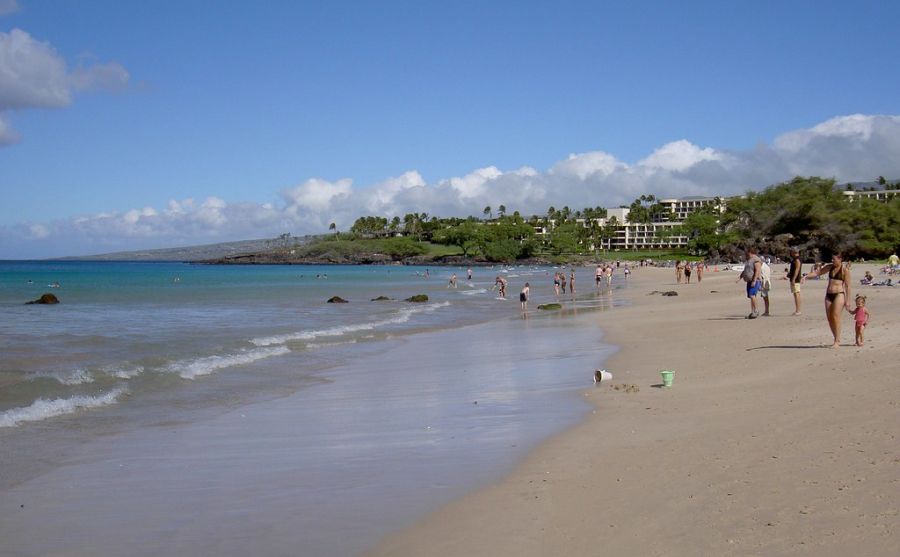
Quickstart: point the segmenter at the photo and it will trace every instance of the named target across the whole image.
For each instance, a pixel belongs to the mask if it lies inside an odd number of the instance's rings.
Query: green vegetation
[[[900,245],[900,198],[895,197],[886,203],[864,198],[849,200],[836,188],[834,180],[815,177],[805,178],[798,177],[788,182],[772,186],[760,192],[750,192],[745,197],[729,200],[727,210],[722,217],[722,229],[733,235],[733,241],[739,243],[789,243],[828,254],[836,250],[842,250],[847,258],[882,258],[894,252]]]
[[[850,199],[835,187],[835,180],[801,177],[744,196],[706,205],[688,215],[678,226],[658,227],[659,237],[686,236],[688,246],[683,250],[654,250],[610,251],[622,224],[613,217],[601,226],[599,219],[606,217],[606,210],[599,207],[572,211],[569,207],[549,207],[545,216],[522,217],[517,211],[509,215],[505,205],[483,207],[483,218],[441,218],[423,213],[410,213],[402,217],[363,216],[357,219],[347,232],[339,232],[333,222],[328,228],[334,233],[302,246],[287,233],[269,242],[275,253],[301,260],[380,262],[418,257],[424,261],[461,256],[489,262],[509,263],[534,256],[559,264],[595,261],[599,257],[625,260],[652,259],[699,259],[722,256],[734,259],[745,245],[758,245],[771,254],[786,255],[788,245],[826,254],[838,248],[852,258],[883,258],[900,248],[900,197],[885,203],[861,197]],[[676,217],[653,195],[642,195],[629,205],[628,223],[673,222]]]

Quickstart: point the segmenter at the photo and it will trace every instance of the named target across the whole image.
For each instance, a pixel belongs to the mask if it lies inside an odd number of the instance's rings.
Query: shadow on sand
[[[764,349],[818,349],[825,348],[828,346],[821,344],[815,345],[778,345],[762,346],[750,348],[747,348],[746,351],[750,351]]]

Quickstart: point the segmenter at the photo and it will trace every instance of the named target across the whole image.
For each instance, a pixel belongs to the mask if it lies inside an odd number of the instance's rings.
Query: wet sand
[[[612,384],[637,384],[639,391],[625,392],[604,384],[582,393],[595,407],[585,422],[541,445],[506,479],[454,502],[384,541],[371,553],[378,556],[737,555],[885,556],[897,554],[900,543],[900,330],[900,288],[860,287],[857,280],[869,266],[855,265],[853,291],[866,293],[872,316],[864,347],[855,347],[852,316],[843,314],[843,345],[834,351],[823,310],[824,281],[808,281],[803,287],[803,315],[795,316],[787,281],[775,280],[771,296],[773,316],[747,321],[749,305],[735,272],[708,272],[701,283],[675,285],[672,269],[641,269],[632,277],[631,306],[605,312],[602,325],[608,340],[622,347],[605,366],[615,375]],[[676,370],[673,388],[661,388],[659,370]],[[676,290],[679,296],[648,295],[653,290]],[[781,266],[773,266],[773,278],[781,277]]]
[[[154,556],[210,555],[223,556],[345,556],[363,553],[382,537],[474,489],[499,481],[540,441],[581,421],[591,407],[580,397],[580,387],[590,383],[590,365],[611,353],[594,321],[604,312],[586,312],[582,315],[520,319],[517,303],[509,302],[511,317],[488,324],[420,334],[369,345],[348,346],[343,364],[322,373],[317,384],[281,397],[210,414],[183,413],[157,416],[152,425],[99,436],[59,452],[47,453],[41,424],[28,424],[20,430],[33,441],[15,445],[22,451],[5,459],[9,466],[28,466],[43,454],[52,454],[53,462],[42,463],[42,471],[21,482],[8,482],[0,491],[0,554],[20,556]],[[124,410],[113,407],[91,413],[89,421],[69,420],[75,434],[88,423]],[[268,361],[282,373],[291,366],[290,356]],[[228,380],[224,373],[211,381]]]

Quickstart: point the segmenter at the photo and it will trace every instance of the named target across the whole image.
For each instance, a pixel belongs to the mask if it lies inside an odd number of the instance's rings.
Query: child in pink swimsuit
[[[864,330],[869,317],[869,312],[865,306],[866,302],[866,297],[858,294],[855,299],[856,304],[856,308],[850,311],[855,317],[856,343],[857,346],[863,346],[864,342]]]

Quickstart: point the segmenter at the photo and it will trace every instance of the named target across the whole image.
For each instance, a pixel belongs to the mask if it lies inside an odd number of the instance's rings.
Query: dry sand
[[[804,314],[796,317],[786,281],[776,279],[771,297],[773,316],[748,321],[749,304],[734,272],[708,272],[702,283],[676,285],[671,269],[639,269],[627,294],[633,303],[590,317],[608,333],[607,340],[623,347],[605,366],[615,375],[611,385],[599,385],[583,394],[597,407],[583,424],[542,444],[508,479],[455,502],[381,544],[372,555],[448,556],[747,555],[883,556],[900,554],[900,288],[859,287],[858,279],[867,266],[854,266],[854,292],[866,292],[872,316],[864,348],[855,347],[852,316],[844,314],[842,348],[825,348],[832,342],[822,308],[825,281],[810,281],[803,286]],[[659,389],[661,369],[676,370],[674,387]],[[653,290],[676,290],[678,297],[647,295]],[[640,387],[636,393],[612,388],[623,383]],[[773,278],[781,277],[781,266],[774,266]]]

